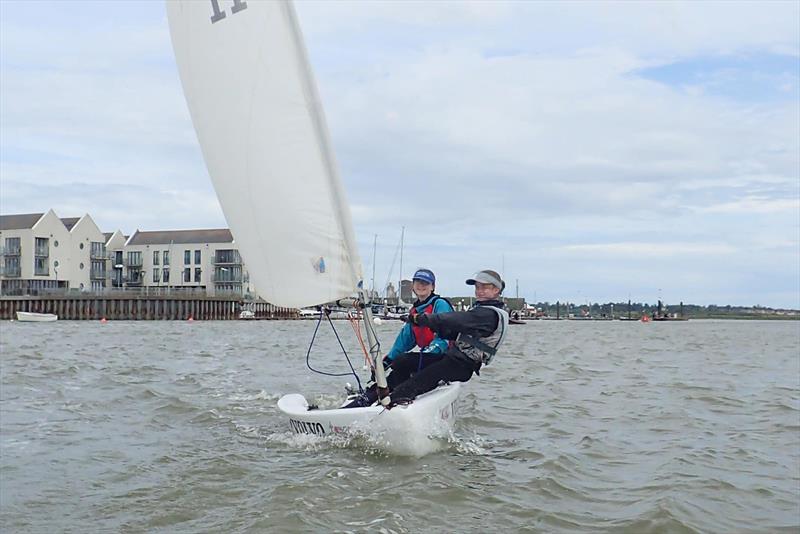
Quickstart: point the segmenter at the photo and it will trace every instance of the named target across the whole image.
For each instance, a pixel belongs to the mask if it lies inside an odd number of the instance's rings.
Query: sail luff
[[[311,70],[309,58],[293,4],[290,0],[285,0],[283,4],[293,31],[298,58],[298,63],[303,71],[307,100],[311,108],[310,115],[316,126],[314,130],[317,136],[328,171],[331,177],[331,199],[340,216],[347,249],[350,255],[349,265],[353,275],[358,283],[363,283],[363,277],[360,257],[355,239],[351,215],[345,191],[338,170],[333,151],[326,119],[321,103],[320,95]]]

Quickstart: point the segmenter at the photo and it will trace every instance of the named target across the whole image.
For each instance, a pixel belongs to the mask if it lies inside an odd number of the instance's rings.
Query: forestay
[[[267,301],[279,306],[300,307],[328,302],[353,294],[362,277],[349,208],[336,168],[320,102],[292,5],[287,1],[201,0],[167,0],[167,10],[172,40],[186,99],[208,169],[227,220],[258,293]]]

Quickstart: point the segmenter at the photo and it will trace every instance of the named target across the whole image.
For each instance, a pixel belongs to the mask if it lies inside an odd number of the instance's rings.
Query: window
[[[133,267],[142,266],[142,251],[128,251],[128,266]]]
[[[115,265],[122,265],[123,263],[123,251],[115,251]]]
[[[20,245],[20,239],[22,239],[18,237],[16,238],[5,238],[5,256],[16,256],[20,255],[21,246]]]
[[[79,265],[80,270],[83,270],[84,268],[84,264],[81,262]]]
[[[79,245],[79,249],[82,250],[84,249],[84,243],[81,242]]]
[[[47,257],[36,257],[34,265],[34,275],[39,276],[45,276],[49,275],[49,263]]]
[[[163,251],[163,265],[169,265],[169,251]]]
[[[218,264],[233,264],[242,263],[237,249],[219,249],[215,251],[214,262]]]
[[[186,282],[191,282],[191,268],[187,267],[188,268],[184,268],[183,277],[183,281]]]
[[[45,258],[49,256],[49,238],[35,238],[35,256],[38,257],[45,257]]]
[[[184,253],[184,265],[189,265],[191,262],[191,251],[189,250],[185,250]]]
[[[170,271],[169,268],[163,268],[162,270],[162,274],[163,282],[165,283],[169,283],[170,276],[169,278]]]
[[[195,280],[193,280],[197,283],[200,283],[201,281],[201,268],[197,267],[199,268],[195,268]]]
[[[159,251],[153,251],[153,265],[155,266],[159,265]]]
[[[90,277],[95,280],[104,279],[106,275],[105,265],[105,261],[101,260],[92,260],[90,270]]]
[[[6,256],[5,261],[5,276],[10,277],[18,277],[21,275],[20,260],[20,256]]]
[[[197,265],[201,264],[201,250],[195,250],[194,261],[195,259],[194,263]]]
[[[54,267],[58,268],[57,267],[59,266],[59,262],[60,261],[56,260],[54,262]]]
[[[102,242],[90,242],[90,257],[93,259],[105,259],[106,253],[105,244]]]
[[[58,247],[59,243],[58,240],[54,240],[54,247]]]
[[[153,269],[152,279],[154,283],[158,283],[160,280],[160,269],[156,268]]]

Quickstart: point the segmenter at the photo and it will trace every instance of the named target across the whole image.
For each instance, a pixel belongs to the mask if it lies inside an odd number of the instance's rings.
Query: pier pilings
[[[139,295],[135,296],[60,295],[56,296],[0,296],[0,320],[16,319],[16,312],[20,311],[57,314],[60,320],[159,320],[229,320],[238,319],[243,305],[243,300],[228,297]],[[297,310],[288,308],[277,307],[264,302],[251,303],[246,306],[253,311],[257,319],[287,319],[298,318]]]

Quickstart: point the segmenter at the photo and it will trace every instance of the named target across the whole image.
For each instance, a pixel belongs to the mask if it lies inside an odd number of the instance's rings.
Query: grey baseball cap
[[[482,270],[474,275],[474,277],[466,280],[466,284],[470,285],[474,285],[478,282],[491,284],[502,290],[505,288],[505,284],[498,273],[492,270]]]

